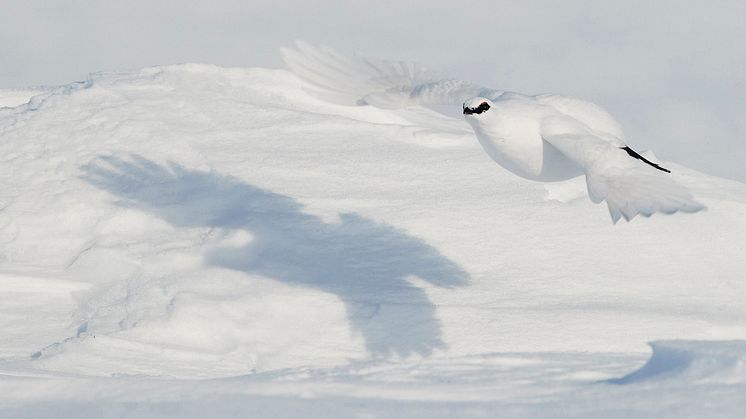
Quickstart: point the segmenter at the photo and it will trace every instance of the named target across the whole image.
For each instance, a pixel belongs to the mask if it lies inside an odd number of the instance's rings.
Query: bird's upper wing
[[[572,97],[550,94],[543,94],[535,97],[538,103],[551,106],[559,112],[581,122],[586,125],[593,128],[596,132],[603,132],[624,141],[625,137],[621,124],[612,116],[602,108],[594,103],[584,100]]]
[[[479,96],[492,99],[500,95],[502,91],[486,88],[461,80],[437,77],[418,64],[396,61],[375,60],[357,56],[347,56],[325,47],[315,47],[302,42],[296,42],[296,48],[283,48],[282,53],[288,69],[305,82],[308,91],[318,97],[338,104],[361,105],[367,104],[386,109],[395,109],[415,105],[460,104],[472,97]]]
[[[687,189],[673,180],[670,175],[632,157],[616,143],[619,139],[609,138],[607,134],[595,132],[573,118],[565,117],[551,117],[541,121],[542,138],[579,166],[585,172],[588,191],[591,200],[596,203],[606,200],[612,220],[616,223],[622,216],[627,222],[639,214],[647,217],[657,212],[670,214],[678,211],[687,212],[695,212],[705,209],[704,205],[696,201]]]

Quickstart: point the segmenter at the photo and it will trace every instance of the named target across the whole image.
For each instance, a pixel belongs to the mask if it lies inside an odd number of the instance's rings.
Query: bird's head
[[[470,118],[479,118],[483,116],[487,113],[492,106],[492,102],[488,99],[480,97],[475,97],[464,102],[463,107],[463,113],[468,121]]]

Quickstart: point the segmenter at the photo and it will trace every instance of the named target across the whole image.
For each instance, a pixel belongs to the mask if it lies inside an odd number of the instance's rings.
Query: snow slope
[[[667,161],[664,165],[710,209],[702,214],[652,217],[613,227],[604,208],[587,200],[582,179],[545,186],[517,178],[491,162],[462,122],[420,107],[397,111],[334,105],[308,96],[295,76],[281,70],[224,68],[191,64],[103,74],[34,96],[26,105],[0,109],[0,183],[0,324],[5,338],[0,343],[0,417],[195,417],[217,412],[221,417],[240,417],[261,408],[260,417],[392,416],[418,417],[493,416],[498,409],[511,416],[554,417],[558,409],[569,416],[610,417],[699,417],[714,404],[719,417],[739,417],[746,405],[742,339],[746,339],[746,217],[746,185],[701,174]],[[656,341],[653,357],[644,368],[648,341]]]
[[[14,107],[26,104],[30,99],[32,97],[36,95],[45,93],[46,89],[42,88],[30,88],[26,89],[0,89],[0,108],[5,107]]]

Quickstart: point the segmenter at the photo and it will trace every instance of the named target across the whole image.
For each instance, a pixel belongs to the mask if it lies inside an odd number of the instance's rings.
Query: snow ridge
[[[465,123],[418,107],[396,111],[328,103],[306,94],[299,79],[284,70],[223,68],[206,65],[179,65],[100,75],[45,93],[23,106],[0,110],[0,328],[0,417],[100,416],[101,409],[128,413],[133,405],[159,412],[234,412],[263,411],[270,416],[364,416],[452,417],[474,406],[473,416],[493,417],[496,410],[511,416],[550,417],[559,410],[580,417],[615,417],[598,413],[598,399],[607,407],[634,399],[643,401],[618,412],[642,412],[656,401],[649,388],[665,389],[667,400],[697,403],[699,395],[733,395],[723,418],[742,400],[743,349],[746,287],[743,239],[746,235],[746,186],[674,166],[675,172],[711,209],[700,217],[646,219],[615,229],[588,199],[575,199],[584,185],[570,181],[551,190],[508,174],[486,158],[473,136],[464,136]],[[656,340],[650,365],[610,386],[609,378],[622,377],[643,361],[646,342]],[[734,340],[720,343],[676,343],[669,340]]]
[[[713,382],[746,382],[746,341],[658,341],[649,343],[653,351],[651,358],[643,367],[619,379],[610,380],[610,382],[620,384],[632,384],[652,380],[706,381]]]

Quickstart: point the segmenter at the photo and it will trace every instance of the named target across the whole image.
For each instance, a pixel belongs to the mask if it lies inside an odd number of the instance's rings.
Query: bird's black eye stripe
[[[471,108],[464,106],[463,113],[468,115],[473,114],[480,114],[484,112],[489,109],[490,109],[490,105],[486,102],[482,102],[479,106],[475,108]]]

